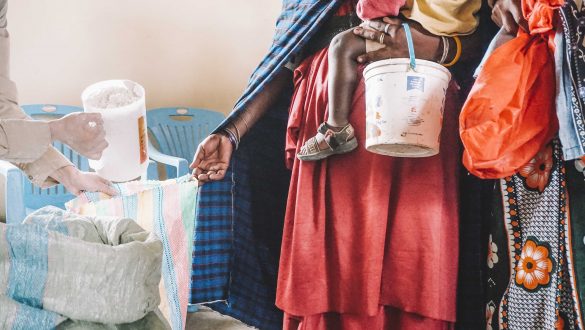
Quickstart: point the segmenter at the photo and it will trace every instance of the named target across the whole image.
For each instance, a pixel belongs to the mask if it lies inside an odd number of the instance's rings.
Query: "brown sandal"
[[[354,129],[352,125],[348,124],[338,131],[333,131],[331,126],[326,123],[322,123],[317,130],[317,135],[306,141],[297,155],[297,158],[302,161],[314,161],[323,159],[335,154],[341,154],[349,152],[355,149],[358,144],[354,133]],[[318,146],[321,141],[323,141],[327,144],[328,148],[322,149]]]

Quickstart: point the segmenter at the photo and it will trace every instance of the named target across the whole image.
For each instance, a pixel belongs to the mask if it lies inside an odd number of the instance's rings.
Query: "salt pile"
[[[114,86],[102,89],[91,95],[87,101],[89,105],[96,108],[105,109],[109,109],[121,107],[129,105],[136,101],[140,99],[139,91],[136,87],[134,91],[124,87],[112,87]]]

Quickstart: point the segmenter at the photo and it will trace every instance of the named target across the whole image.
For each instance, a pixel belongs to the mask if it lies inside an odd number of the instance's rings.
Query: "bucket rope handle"
[[[402,23],[405,32],[407,43],[409,53],[410,65],[411,69],[414,70],[416,69],[416,64],[414,47],[412,37],[411,31],[409,25],[406,23]]]

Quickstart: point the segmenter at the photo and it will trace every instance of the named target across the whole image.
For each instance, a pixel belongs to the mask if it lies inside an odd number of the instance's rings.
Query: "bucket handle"
[[[402,23],[405,32],[408,49],[409,52],[410,66],[411,69],[414,70],[416,69],[416,64],[414,47],[412,37],[411,31],[409,25],[406,23]]]

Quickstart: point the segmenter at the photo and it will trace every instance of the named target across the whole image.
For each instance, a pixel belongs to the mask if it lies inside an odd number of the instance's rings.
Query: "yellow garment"
[[[449,36],[458,35],[467,35],[473,33],[478,25],[478,18],[476,14],[479,10],[481,6],[481,0],[406,0],[406,3],[401,12],[406,18],[413,20],[419,23],[432,34]]]

